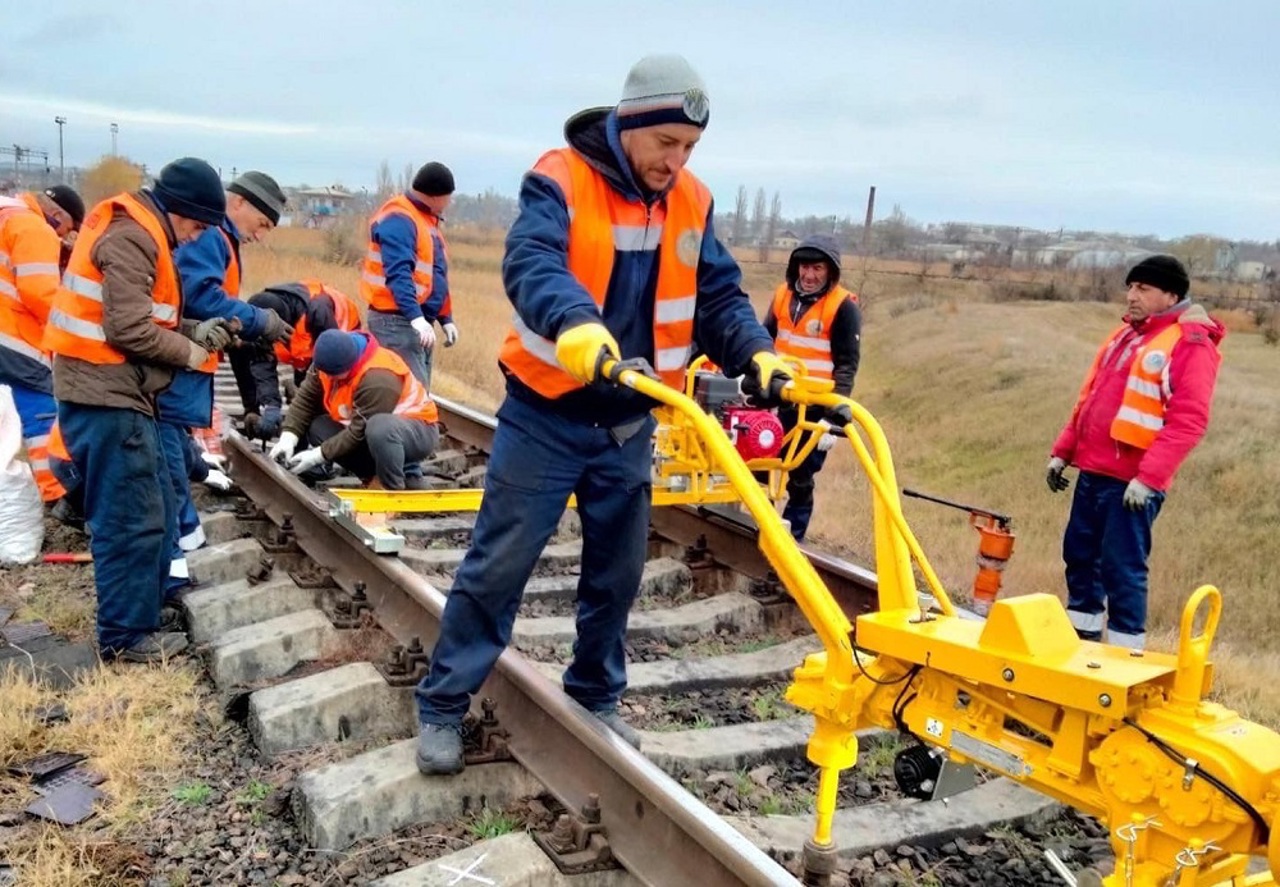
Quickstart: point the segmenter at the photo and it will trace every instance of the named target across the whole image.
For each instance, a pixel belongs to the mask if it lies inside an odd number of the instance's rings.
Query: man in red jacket
[[[1050,491],[1064,491],[1070,482],[1062,475],[1068,463],[1081,470],[1063,543],[1069,617],[1082,639],[1100,641],[1105,618],[1109,643],[1139,650],[1145,646],[1148,565],[1152,526],[1177,469],[1205,434],[1221,356],[1217,347],[1226,330],[1187,297],[1189,278],[1183,265],[1172,256],[1156,255],[1137,263],[1126,276],[1128,313],[1124,325],[1110,335],[1095,358],[1072,414],[1053,447],[1046,472]]]

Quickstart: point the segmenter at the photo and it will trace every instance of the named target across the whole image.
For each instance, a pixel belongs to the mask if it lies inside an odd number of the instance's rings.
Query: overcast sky
[[[1280,238],[1280,3],[1273,1],[979,0],[704,2],[468,2],[236,0],[104,4],[87,0],[12,1],[0,7],[0,143],[48,149],[56,166],[58,135],[53,116],[64,115],[67,164],[87,164],[110,150],[109,122],[119,123],[119,151],[154,170],[177,155],[200,155],[223,170],[261,168],[287,184],[371,186],[384,157],[395,171],[436,158],[453,168],[460,191],[515,193],[522,173],[542,151],[560,144],[563,118],[583,107],[615,103],[630,63],[650,52],[683,53],[704,76],[712,103],[711,124],[690,165],[729,211],[739,184],[781,192],[784,215],[863,215],[868,185],[877,185],[877,218],[897,205],[922,223],[954,220],[1179,235],[1203,232],[1253,240]]]

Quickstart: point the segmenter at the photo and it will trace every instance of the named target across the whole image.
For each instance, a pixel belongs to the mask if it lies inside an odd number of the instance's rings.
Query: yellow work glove
[[[575,326],[560,333],[555,342],[555,355],[558,362],[572,377],[583,383],[590,383],[596,380],[597,367],[603,350],[616,359],[620,359],[620,349],[615,339],[602,323],[590,322]]]
[[[767,397],[771,394],[771,385],[775,379],[780,378],[787,382],[793,378],[793,371],[787,363],[775,353],[761,350],[752,356],[751,363],[756,375],[756,380],[763,395]]]

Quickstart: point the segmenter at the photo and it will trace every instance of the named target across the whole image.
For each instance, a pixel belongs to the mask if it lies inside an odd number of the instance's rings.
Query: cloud
[[[0,108],[20,116],[41,118],[54,113],[81,116],[148,127],[209,130],[219,132],[258,135],[310,135],[319,131],[319,127],[309,124],[251,120],[240,118],[185,114],[161,110],[120,108],[101,104],[59,98],[26,96],[0,93]]]
[[[44,49],[111,35],[125,30],[118,16],[103,12],[88,12],[83,14],[63,13],[43,22],[27,35],[20,37],[15,41],[17,45],[25,48]]]

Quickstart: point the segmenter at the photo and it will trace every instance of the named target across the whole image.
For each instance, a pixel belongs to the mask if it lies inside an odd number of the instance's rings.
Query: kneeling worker
[[[267,440],[279,435],[283,420],[283,405],[277,368],[280,361],[292,366],[295,387],[301,385],[310,366],[316,339],[327,329],[350,331],[361,329],[359,309],[352,298],[317,279],[311,278],[293,282],[275,284],[249,298],[249,304],[258,308],[272,310],[293,328],[293,334],[287,341],[246,343],[228,352],[245,412],[245,432],[249,437]]]
[[[427,458],[438,444],[437,409],[424,387],[396,353],[379,345],[369,333],[330,329],[316,338],[311,369],[289,408],[281,437],[270,453],[273,459],[284,460],[292,472],[298,475],[329,461],[336,461],[367,484],[390,490],[406,490],[405,465]],[[295,455],[295,447],[304,438],[309,448]]]

